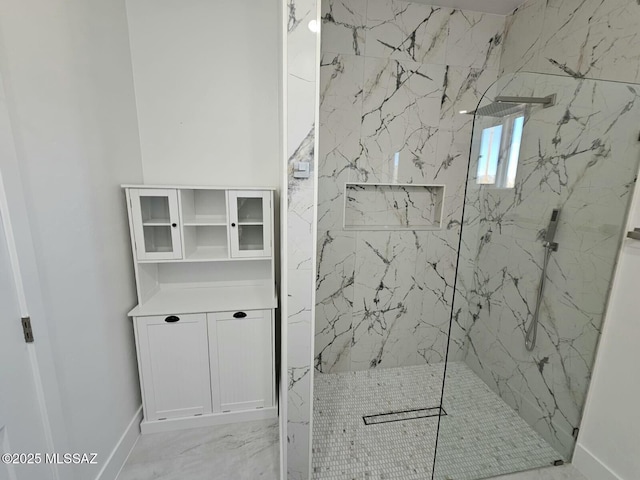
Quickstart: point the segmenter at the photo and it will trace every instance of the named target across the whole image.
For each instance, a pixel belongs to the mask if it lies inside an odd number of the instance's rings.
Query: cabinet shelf
[[[159,315],[167,315],[173,313],[180,313],[184,314],[209,312],[213,311],[222,312],[226,311],[272,309],[277,307],[277,303],[272,286],[260,285],[244,285],[240,286],[194,287],[168,287],[160,288],[149,300],[130,311],[128,315],[132,317]]]
[[[169,253],[173,251],[172,247],[171,246],[167,246],[159,245],[161,246],[156,246],[154,251],[158,253]]]
[[[226,246],[199,246],[187,256],[186,260],[191,261],[213,261],[224,260],[229,259],[228,250]]]
[[[241,250],[248,250],[246,251],[259,250],[263,246],[259,244],[244,244],[241,248]]]
[[[185,259],[199,259],[220,260],[229,258],[227,230],[225,225],[197,225],[185,226],[184,231]]]
[[[166,219],[153,219],[149,220],[146,220],[142,222],[143,226],[171,226],[171,224],[170,220]]]
[[[197,216],[185,218],[183,222],[184,226],[227,226],[227,220],[225,215],[195,215]]]

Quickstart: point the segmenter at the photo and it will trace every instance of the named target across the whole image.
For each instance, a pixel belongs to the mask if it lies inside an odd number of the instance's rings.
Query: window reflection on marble
[[[483,184],[492,185],[496,183],[497,170],[502,136],[502,124],[483,129],[482,135],[480,153],[478,161],[477,184]]]
[[[517,114],[501,119],[501,123],[487,127],[482,130],[476,180],[477,185],[491,185],[497,188],[514,188],[524,124],[524,114]]]

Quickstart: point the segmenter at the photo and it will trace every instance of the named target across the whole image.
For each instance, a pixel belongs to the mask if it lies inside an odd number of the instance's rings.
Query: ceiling
[[[443,6],[482,12],[505,15],[510,13],[517,7],[524,3],[525,0],[410,0],[414,2],[434,5]]]

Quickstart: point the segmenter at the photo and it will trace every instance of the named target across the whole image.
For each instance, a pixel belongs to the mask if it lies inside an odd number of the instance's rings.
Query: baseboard
[[[142,420],[142,405],[137,410],[132,419],[107,459],[104,463],[100,471],[96,477],[96,480],[116,480],[117,477],[132,449],[140,435],[140,424]]]
[[[278,417],[277,406],[265,408],[233,412],[218,413],[187,417],[152,421],[143,420],[141,424],[141,433],[143,434],[164,432],[189,428],[195,428],[249,421],[268,419],[273,419]]]
[[[588,450],[583,446],[577,443],[571,464],[589,480],[624,480],[614,473],[599,460]]]

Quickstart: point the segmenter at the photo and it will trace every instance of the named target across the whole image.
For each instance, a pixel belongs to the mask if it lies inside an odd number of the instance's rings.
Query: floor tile
[[[279,436],[277,420],[264,420],[161,433],[142,435],[136,444],[119,475],[117,480],[224,480],[230,479],[245,480],[259,479],[274,480],[279,479]]]
[[[382,369],[332,374],[316,374],[314,400],[313,480],[382,479],[424,480],[431,477],[439,418],[433,417],[370,425],[365,425],[362,416],[405,410],[439,406],[444,365],[432,364],[422,366]],[[463,363],[449,363],[443,408],[447,414],[441,418],[435,474],[435,480],[476,480],[551,465],[562,457]]]

